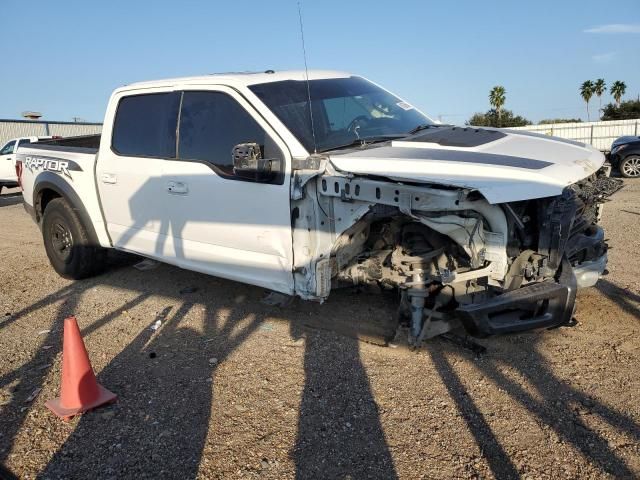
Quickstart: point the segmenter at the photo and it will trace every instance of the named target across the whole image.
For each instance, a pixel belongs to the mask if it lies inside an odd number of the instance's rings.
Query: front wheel
[[[640,177],[640,156],[636,155],[631,155],[621,160],[619,168],[620,172],[624,177],[631,178],[635,178]]]
[[[103,248],[92,245],[87,230],[69,204],[62,198],[55,198],[47,204],[43,217],[42,231],[45,249],[50,262],[54,269],[60,276],[70,279],[80,279],[92,276],[100,272],[104,267],[106,254]]]

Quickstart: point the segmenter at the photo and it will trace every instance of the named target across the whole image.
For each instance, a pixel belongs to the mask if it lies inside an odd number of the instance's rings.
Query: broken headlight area
[[[546,274],[556,271],[563,257],[566,257],[573,268],[578,268],[586,262],[594,262],[606,255],[608,246],[605,240],[602,228],[598,225],[604,204],[610,196],[622,187],[622,180],[613,179],[601,174],[596,174],[564,189],[562,195],[539,201],[538,210],[540,221],[537,251],[547,257]]]
[[[461,326],[471,335],[481,336],[568,324],[573,314],[576,289],[598,278],[606,262],[607,245],[598,222],[602,204],[620,187],[617,180],[595,175],[565,189],[560,196],[505,204],[498,207],[504,214],[505,228],[498,233],[480,212],[472,209],[438,212],[409,212],[377,204],[337,240],[331,255],[332,287],[374,284],[384,289],[396,289],[399,293],[398,322],[405,327],[410,345],[419,345],[422,341]],[[592,265],[589,276],[576,274],[585,265]],[[501,248],[504,252],[505,264],[501,265]]]

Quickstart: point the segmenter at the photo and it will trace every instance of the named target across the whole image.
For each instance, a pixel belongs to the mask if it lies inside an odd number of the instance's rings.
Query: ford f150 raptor
[[[41,227],[45,249],[54,269],[63,277],[79,279],[98,273],[103,267],[106,249],[115,248],[190,269],[321,302],[337,287],[370,284],[398,292],[400,322],[406,325],[412,345],[461,325],[476,337],[570,323],[578,287],[594,286],[607,263],[607,244],[598,222],[603,202],[619,185],[609,177],[602,153],[585,144],[523,132],[436,124],[408,102],[362,77],[335,71],[268,72],[247,74],[224,74],[138,83],[116,89],[109,100],[101,136],[77,137],[21,147],[16,160],[26,208]]]

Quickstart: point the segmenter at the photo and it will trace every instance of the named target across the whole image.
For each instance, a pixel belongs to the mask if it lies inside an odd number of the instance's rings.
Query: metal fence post
[[[638,136],[638,120],[636,120],[635,125],[635,130],[634,135],[637,136]]]
[[[594,130],[594,126],[592,123],[590,131],[590,143],[593,147],[593,136]]]

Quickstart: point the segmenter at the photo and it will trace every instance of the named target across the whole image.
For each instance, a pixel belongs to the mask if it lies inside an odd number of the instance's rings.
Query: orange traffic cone
[[[78,414],[116,400],[117,396],[98,384],[91,366],[75,316],[64,319],[64,327],[61,393],[60,397],[48,401],[44,404],[56,415],[66,421]]]

